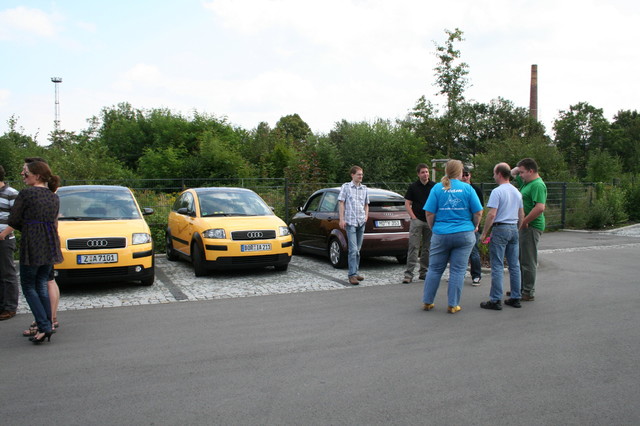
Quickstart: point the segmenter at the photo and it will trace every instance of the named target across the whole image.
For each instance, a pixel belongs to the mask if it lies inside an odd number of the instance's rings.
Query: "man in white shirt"
[[[487,214],[481,240],[484,243],[490,230],[492,229],[490,241],[491,283],[490,300],[480,304],[483,309],[502,310],[504,260],[506,254],[510,279],[511,294],[509,299],[505,300],[505,304],[517,308],[521,308],[521,281],[519,257],[519,225],[524,217],[522,194],[510,183],[511,169],[507,163],[499,163],[494,168],[493,178],[498,185],[492,192],[487,205],[489,209]]]

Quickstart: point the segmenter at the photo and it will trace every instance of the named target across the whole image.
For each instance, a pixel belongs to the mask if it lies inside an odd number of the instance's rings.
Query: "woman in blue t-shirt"
[[[423,298],[424,310],[430,310],[434,308],[434,301],[442,275],[448,263],[450,264],[450,273],[448,289],[448,312],[453,314],[461,310],[459,303],[468,260],[473,246],[476,242],[475,233],[482,217],[483,209],[476,193],[472,186],[460,181],[463,170],[463,163],[458,160],[451,160],[446,163],[445,174],[440,183],[436,184],[432,189],[424,207],[427,221],[433,233],[431,243],[428,272],[425,281]]]

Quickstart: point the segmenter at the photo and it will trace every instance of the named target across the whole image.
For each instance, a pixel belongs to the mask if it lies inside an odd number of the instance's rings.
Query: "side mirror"
[[[143,216],[150,215],[154,213],[154,209],[152,208],[146,207],[142,209],[142,212]]]

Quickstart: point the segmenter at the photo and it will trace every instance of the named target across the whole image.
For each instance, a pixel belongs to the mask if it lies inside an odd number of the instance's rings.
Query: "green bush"
[[[640,220],[640,185],[630,185],[627,190],[626,205],[626,211],[630,219],[635,221]]]
[[[627,202],[626,192],[624,188],[608,186],[601,184],[596,184],[596,200],[589,210],[586,225],[588,229],[601,229],[607,226],[611,226],[623,222],[627,221],[629,217],[626,212]]]
[[[593,204],[589,210],[588,215],[586,221],[586,227],[589,229],[601,229],[608,225],[612,223],[612,215],[609,209],[604,200],[598,200]]]
[[[620,187],[612,187],[606,194],[605,199],[607,203],[609,209],[611,210],[613,225],[627,221],[629,217],[626,210],[627,202],[626,203],[627,195],[625,189]]]

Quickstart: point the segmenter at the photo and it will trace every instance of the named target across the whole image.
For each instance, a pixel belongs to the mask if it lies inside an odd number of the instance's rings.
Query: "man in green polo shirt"
[[[522,195],[525,218],[521,224],[519,233],[520,251],[520,261],[522,281],[522,301],[534,301],[537,262],[537,248],[539,240],[545,228],[545,221],[544,212],[546,205],[547,189],[545,184],[538,174],[538,166],[535,160],[528,157],[518,162],[516,167],[512,169],[511,174],[516,177],[515,182]]]

